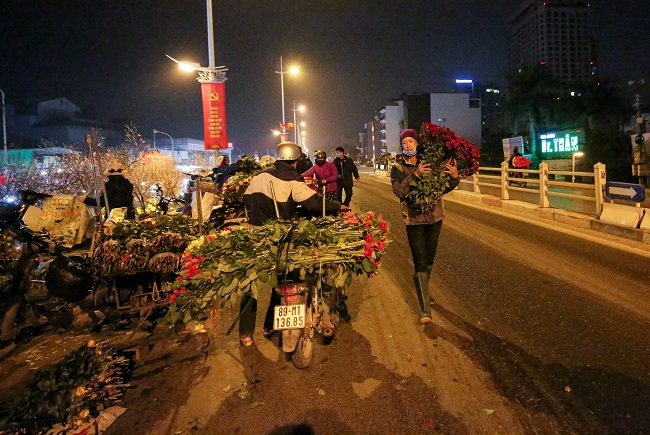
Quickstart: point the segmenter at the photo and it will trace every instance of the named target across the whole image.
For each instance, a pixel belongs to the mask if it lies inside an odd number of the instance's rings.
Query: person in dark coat
[[[390,177],[393,191],[400,201],[400,206],[406,227],[406,233],[414,265],[414,272],[413,279],[421,311],[420,323],[425,324],[432,322],[429,282],[435,258],[444,215],[443,201],[437,202],[433,208],[424,212],[418,210],[409,195],[411,183],[424,174],[431,172],[430,164],[421,161],[418,156],[418,132],[413,129],[405,129],[400,133],[403,161],[392,166]],[[450,177],[449,184],[444,193],[447,193],[457,187],[460,181],[456,161],[452,158],[445,163],[445,171]]]
[[[275,220],[279,218],[287,220],[294,216],[299,204],[304,208],[313,212],[322,211],[323,202],[316,192],[309,188],[300,174],[295,171],[301,148],[291,142],[282,142],[276,146],[276,160],[272,166],[265,169],[253,177],[244,195],[243,200],[248,210],[249,224],[259,226],[269,221]],[[242,297],[240,304],[240,321],[239,325],[240,341],[243,346],[249,346],[253,344],[253,334],[255,329],[257,306],[257,300],[253,297],[252,292],[248,291]],[[273,326],[274,307],[280,303],[280,296],[273,290],[264,322],[264,335],[268,337],[274,333]],[[337,202],[325,199],[326,214],[334,215],[348,209]]]
[[[296,171],[300,174],[301,174],[312,168],[313,164],[306,154],[302,152],[296,163]]]
[[[334,163],[338,171],[337,188],[337,201],[341,202],[344,206],[349,206],[352,197],[353,181],[353,175],[357,182],[359,179],[359,175],[357,167],[350,157],[346,155],[344,150],[341,146],[336,148],[337,156],[334,161]],[[343,200],[343,192],[345,189],[345,200]]]
[[[125,219],[135,219],[135,211],[133,195],[133,185],[129,180],[124,177],[125,170],[120,164],[112,164],[103,174],[109,178],[105,184],[106,193],[110,209],[126,207]],[[96,198],[86,197],[83,204],[90,205],[97,205]],[[104,207],[105,203],[103,195],[100,195],[100,206]]]

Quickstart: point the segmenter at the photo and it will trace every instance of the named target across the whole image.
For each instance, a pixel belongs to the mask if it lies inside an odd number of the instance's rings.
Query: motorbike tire
[[[91,272],[87,270],[88,266],[85,262],[64,256],[60,256],[52,261],[46,276],[46,286],[49,293],[68,302],[77,302],[87,297],[92,289],[94,284],[94,280]]]
[[[307,334],[303,334],[300,338],[296,347],[296,349],[291,356],[292,361],[295,367],[299,369],[303,369],[306,368],[310,365],[313,353],[313,338],[308,337]]]

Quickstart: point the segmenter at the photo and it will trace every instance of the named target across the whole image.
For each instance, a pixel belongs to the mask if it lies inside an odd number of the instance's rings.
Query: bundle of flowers
[[[93,262],[104,274],[129,274],[143,271],[160,272],[173,272],[178,270],[180,266],[180,255],[186,248],[188,244],[197,234],[197,230],[192,219],[188,216],[178,215],[164,215],[155,218],[138,221],[124,221],[117,224],[110,235],[104,235],[99,239],[97,247],[93,253]]]
[[[90,342],[47,369],[38,372],[21,393],[8,407],[5,417],[0,423],[0,433],[43,433],[58,424],[62,425],[70,429],[78,428],[96,417],[104,410],[119,402],[125,390],[129,385],[124,382],[132,365],[128,359],[118,354],[115,348],[97,344],[91,340]]]
[[[256,227],[233,227],[216,234],[200,237],[190,244],[182,257],[183,264],[170,300],[171,304],[165,320],[173,327],[184,324],[189,328],[200,328],[203,321],[207,319],[207,311],[237,295],[251,290],[256,298],[262,290],[268,291],[277,286],[277,273],[297,271],[304,279],[317,279],[328,269],[328,279],[337,287],[341,288],[350,283],[354,275],[375,276],[381,264],[380,260],[388,242],[389,227],[382,217],[371,212],[361,215],[348,212],[342,216],[287,222],[279,221]]]
[[[252,177],[262,169],[262,166],[252,158],[243,158],[239,164],[240,166],[235,174],[226,180],[222,187],[220,194],[224,201],[224,202],[235,203],[242,202],[244,193],[250,184]]]
[[[224,201],[230,203],[241,203],[243,200],[243,196],[250,183],[253,176],[253,173],[237,172],[225,182],[221,190],[221,195]]]
[[[411,185],[409,195],[416,209],[422,212],[426,212],[435,206],[437,202],[441,200],[444,193],[449,186],[450,175],[445,172],[445,164],[451,157],[456,161],[460,178],[465,178],[474,174],[478,171],[479,165],[480,150],[476,148],[474,144],[459,136],[448,128],[428,123],[423,123],[418,142],[418,156],[421,162],[431,164],[431,171],[415,180]]]
[[[14,238],[8,234],[0,233],[0,288],[12,281],[16,272],[16,268],[21,254],[19,249],[14,249]]]

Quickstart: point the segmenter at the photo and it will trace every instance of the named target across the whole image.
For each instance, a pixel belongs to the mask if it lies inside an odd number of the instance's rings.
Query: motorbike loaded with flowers
[[[203,330],[206,322],[212,320],[210,314],[235,297],[250,290],[256,299],[263,291],[276,291],[282,300],[274,312],[274,329],[282,332],[283,350],[299,369],[310,365],[314,341],[317,334],[324,338],[325,343],[331,341],[340,318],[347,316],[345,290],[354,275],[375,276],[381,264],[380,259],[388,243],[389,227],[381,216],[369,212],[362,215],[347,212],[340,216],[270,222],[262,226],[241,226],[224,229],[218,233],[200,237],[189,245],[183,256],[183,265],[172,296],[170,309],[165,320],[173,327],[184,327],[191,330]]]

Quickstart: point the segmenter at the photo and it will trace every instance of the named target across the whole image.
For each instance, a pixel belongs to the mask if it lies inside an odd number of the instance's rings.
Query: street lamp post
[[[289,109],[293,111],[294,137],[294,143],[298,144],[299,146],[298,126],[297,119],[297,111],[304,112],[305,110],[305,105],[300,105],[297,109],[296,106],[295,100],[293,100],[293,109]]]
[[[7,139],[6,136],[7,136],[6,131],[6,116],[5,99],[5,95],[4,91],[0,89],[0,93],[2,94],[2,108],[3,130],[3,141],[4,149],[3,147],[4,157],[4,165],[6,166],[8,163]]]
[[[580,158],[580,157],[584,156],[584,152],[580,151],[576,152],[575,151],[572,155],[572,182],[575,182],[575,164],[576,158]]]
[[[174,144],[172,136],[165,132],[154,129],[153,131],[154,135],[154,150],[155,148],[155,134],[157,133],[166,135],[170,138],[171,142],[171,147],[172,157],[174,157]]]
[[[285,104],[284,81],[284,75],[288,73],[296,75],[298,72],[298,67],[291,67],[287,72],[283,68],[283,59],[280,55],[280,71],[275,71],[275,73],[280,75],[281,81],[281,92],[282,112],[282,116],[281,141],[287,141],[287,135],[285,113]]]

